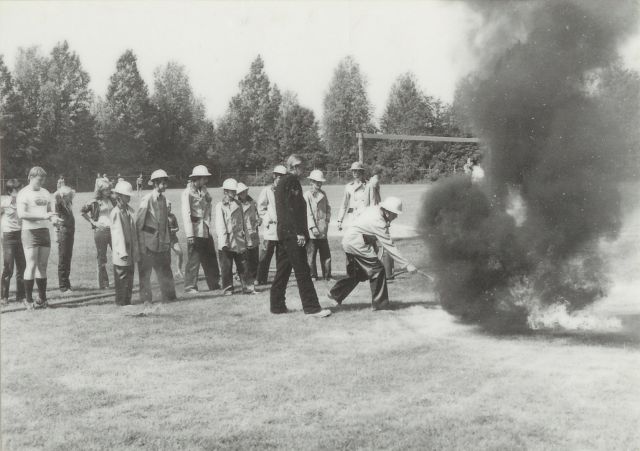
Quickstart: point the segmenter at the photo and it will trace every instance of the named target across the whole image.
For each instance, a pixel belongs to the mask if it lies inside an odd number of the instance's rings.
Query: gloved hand
[[[406,268],[407,272],[413,274],[417,272],[417,268],[412,264],[408,264]]]

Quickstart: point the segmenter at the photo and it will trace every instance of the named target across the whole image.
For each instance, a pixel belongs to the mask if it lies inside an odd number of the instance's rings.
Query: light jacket
[[[246,241],[246,236],[243,210],[237,201],[224,199],[224,200],[216,204],[215,211],[215,221],[216,233],[218,237],[218,248],[222,250],[225,246],[231,251],[240,253],[246,251],[247,246]]]
[[[130,266],[139,260],[139,252],[134,211],[130,206],[127,206],[127,215],[122,211],[118,205],[112,209],[110,216],[111,222],[112,258],[113,264],[117,266]],[[126,261],[122,258],[126,256]]]
[[[331,216],[331,208],[326,193],[322,190],[314,192],[310,190],[304,193],[304,197],[307,205],[307,221],[310,239],[326,239],[329,224]],[[314,235],[312,230],[315,226],[321,234],[318,236]]]
[[[275,189],[273,185],[269,185],[263,189],[258,198],[258,213],[262,221],[263,230],[262,235],[264,240],[273,241],[278,241],[277,228],[277,215],[275,201]]]
[[[184,227],[184,231],[187,238],[193,237],[206,238],[213,235],[211,230],[211,226],[213,222],[212,211],[213,213],[212,203],[212,199],[205,187],[199,190],[190,183],[188,187],[183,192],[181,198],[181,210]]]
[[[158,193],[154,189],[152,192],[142,197],[136,216],[136,228],[138,236],[138,242],[141,252],[146,252],[147,249],[154,252],[168,252],[170,248],[170,237],[168,217],[158,218]],[[166,197],[163,193],[164,202],[166,208]],[[164,209],[168,212],[167,208]]]
[[[357,182],[354,180],[346,185],[341,207],[338,216],[338,221],[344,221],[345,216],[348,214],[357,216],[364,207],[365,203],[365,190],[366,186],[364,182]]]
[[[381,201],[380,187],[380,183],[378,175],[373,175],[366,184],[365,191],[364,206],[366,207],[374,205],[378,205]]]
[[[353,220],[346,231],[342,241],[342,245],[345,253],[367,258],[378,258],[374,245],[377,241],[392,258],[393,258],[400,268],[406,267],[409,263],[400,253],[390,237],[389,230],[389,223],[385,220],[382,210],[379,206],[371,206],[365,208],[358,217]]]
[[[259,246],[259,221],[257,205],[255,201],[248,195],[245,202],[241,202],[245,221],[246,243],[247,248],[253,248]]]

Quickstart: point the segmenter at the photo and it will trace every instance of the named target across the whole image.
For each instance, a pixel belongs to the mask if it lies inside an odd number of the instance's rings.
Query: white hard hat
[[[113,192],[123,195],[130,196],[134,195],[133,194],[133,190],[132,186],[129,182],[125,181],[119,181],[115,186],[113,190]]]
[[[159,169],[152,172],[150,179],[152,181],[158,179],[165,178],[169,178],[169,177],[165,170]]]
[[[286,168],[282,165],[278,165],[273,169],[273,173],[282,175],[286,175],[287,173],[287,172]]]
[[[206,177],[211,176],[211,175],[205,165],[199,165],[194,167],[190,176],[188,177]]]
[[[228,190],[237,191],[238,185],[237,181],[236,180],[232,178],[227,178],[229,179],[224,180],[222,187],[223,189]]]
[[[364,167],[362,163],[358,161],[355,162],[351,164],[350,170],[354,171],[355,170],[364,170]]]
[[[315,181],[320,182],[326,182],[326,178],[325,180],[322,170],[312,170],[308,178]]]
[[[236,192],[239,193],[243,192],[248,190],[248,186],[241,182],[238,182]]]
[[[401,199],[393,196],[388,197],[379,204],[381,208],[398,215],[402,214],[403,206]]]

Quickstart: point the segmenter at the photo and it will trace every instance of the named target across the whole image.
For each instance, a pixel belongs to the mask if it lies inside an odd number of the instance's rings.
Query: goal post
[[[471,143],[475,143],[479,142],[479,139],[475,137],[468,138],[460,137],[451,137],[427,135],[405,135],[393,134],[367,133],[357,132],[356,135],[358,143],[358,154],[360,163],[364,163],[364,139],[375,140],[387,140],[410,141],[435,142],[448,142]]]

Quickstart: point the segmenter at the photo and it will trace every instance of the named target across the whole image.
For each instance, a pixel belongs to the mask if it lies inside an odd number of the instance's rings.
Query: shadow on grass
[[[418,306],[428,309],[440,309],[440,304],[436,301],[417,301],[413,302],[391,302],[390,307],[382,311],[396,311]],[[348,303],[348,302],[335,307],[331,307],[331,310],[337,313],[349,311],[368,310],[372,309],[371,303]]]
[[[508,339],[527,338],[535,340],[544,340],[552,342],[559,341],[569,344],[630,348],[640,348],[640,314],[620,316],[622,326],[619,330],[611,331],[585,330],[545,329],[533,330],[521,323],[506,324],[503,320],[477,326],[477,330],[480,334],[501,339]]]

